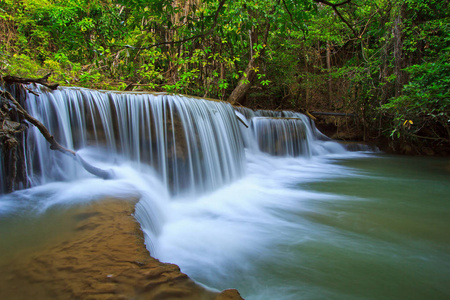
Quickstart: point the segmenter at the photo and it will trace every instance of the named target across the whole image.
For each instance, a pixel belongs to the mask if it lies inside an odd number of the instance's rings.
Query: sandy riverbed
[[[193,299],[197,300],[206,299],[224,300],[229,299],[242,299],[236,290],[227,290],[219,294],[199,286],[180,271],[177,265],[162,263],[151,257],[145,247],[142,233],[138,224],[132,215],[135,202],[109,199],[79,207],[71,217],[75,219],[73,231],[49,242],[38,250],[17,256],[1,266],[0,283],[0,299]]]

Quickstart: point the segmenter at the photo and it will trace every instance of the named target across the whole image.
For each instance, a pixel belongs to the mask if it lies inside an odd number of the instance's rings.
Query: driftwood
[[[37,127],[40,132],[50,145],[50,148],[61,152],[72,157],[80,163],[85,169],[85,170],[94,175],[104,179],[109,179],[113,177],[113,173],[112,170],[104,170],[97,168],[93,166],[88,163],[83,159],[74,151],[66,148],[57,142],[54,137],[50,133],[46,127],[38,120],[29,114],[13,96],[7,91],[0,91],[0,96],[1,96],[9,100],[15,107],[20,116],[21,116],[30,123]]]
[[[237,111],[235,111],[235,114],[239,122],[240,122],[247,128],[249,128],[249,126],[241,117]]]
[[[72,150],[66,148],[59,144],[50,133],[46,127],[38,120],[29,114],[11,94],[7,91],[0,91],[0,95],[12,102],[16,108],[19,114],[26,120],[38,128],[38,129],[44,137],[50,144],[50,148],[53,150],[57,150],[65,154],[71,155],[76,157],[76,152]]]
[[[240,121],[246,128],[250,128],[249,127],[238,115],[237,117],[238,121]]]

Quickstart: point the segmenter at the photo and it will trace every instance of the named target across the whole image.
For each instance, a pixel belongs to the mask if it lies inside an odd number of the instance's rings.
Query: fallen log
[[[326,112],[310,112],[311,115],[317,115],[334,116],[351,117],[356,117],[356,114],[348,113],[344,113]]]
[[[249,126],[245,120],[244,122],[245,117],[241,114],[239,112],[235,111],[235,114],[238,120],[239,121],[247,128],[249,128]],[[243,116],[244,118],[244,119],[242,118]]]

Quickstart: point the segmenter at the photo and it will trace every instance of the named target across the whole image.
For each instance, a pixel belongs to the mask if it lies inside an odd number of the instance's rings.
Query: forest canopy
[[[414,144],[418,146],[450,147],[450,1],[430,0],[256,0],[170,0],[152,1],[128,0],[1,0],[0,5],[0,74],[37,78],[51,72],[50,81],[63,85],[120,90],[136,89],[188,94],[196,96],[216,98],[256,108],[307,111],[317,110],[356,114],[364,139],[384,137]]]

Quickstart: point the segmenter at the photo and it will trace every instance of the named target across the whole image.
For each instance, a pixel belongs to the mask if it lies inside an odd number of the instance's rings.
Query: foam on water
[[[328,180],[335,177],[353,173],[351,169],[331,163],[336,158],[359,156],[363,154],[347,152],[343,146],[324,137],[307,117],[299,113],[240,110],[237,114],[244,124],[238,122],[233,108],[227,103],[196,100],[180,96],[114,93],[72,88],[63,88],[52,93],[42,89],[40,98],[30,95],[27,101],[28,109],[45,124],[61,143],[70,148],[75,148],[84,159],[98,167],[112,170],[115,176],[110,180],[102,180],[89,175],[72,160],[48,149],[46,142],[35,130],[27,137],[27,163],[31,188],[0,197],[0,216],[28,211],[38,215],[50,209],[80,205],[105,198],[138,199],[135,215],[143,230],[147,247],[151,254],[164,261],[178,264],[189,276],[210,287],[222,289],[235,286],[242,276],[251,276],[260,261],[274,262],[278,260],[292,263],[289,248],[283,249],[284,245],[294,246],[309,239],[314,228],[297,221],[295,215],[315,209],[310,203],[341,198],[335,195],[298,189],[299,183]],[[264,291],[263,283],[249,279],[247,294],[257,298],[260,290]],[[287,300],[291,286],[280,286]],[[271,285],[270,290],[277,292],[276,286]]]
[[[181,199],[168,203],[168,213],[167,222],[157,240],[156,256],[162,260],[177,263],[184,272],[203,283],[211,286],[225,288],[231,274],[246,274],[251,277],[252,269],[259,260],[283,259],[274,250],[275,245],[288,244],[292,241],[308,239],[308,229],[288,218],[289,214],[310,209],[303,201],[322,201],[339,196],[303,191],[296,187],[297,183],[315,180],[325,180],[346,172],[346,168],[335,165],[331,166],[325,158],[312,160],[289,158],[276,158],[263,154],[258,155],[252,154],[248,162],[248,176],[211,194],[194,199]],[[299,231],[307,234],[293,238],[292,233]],[[314,169],[314,176],[309,175]]]

